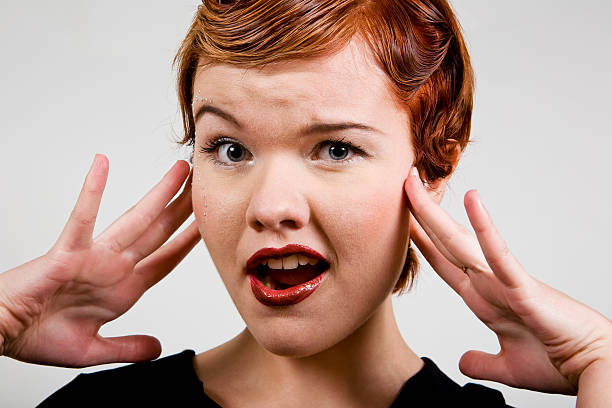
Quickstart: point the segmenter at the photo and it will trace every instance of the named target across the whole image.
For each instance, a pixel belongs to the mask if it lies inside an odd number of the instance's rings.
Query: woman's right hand
[[[200,234],[194,222],[171,241],[163,245],[191,214],[191,179],[188,162],[178,161],[155,187],[148,192],[144,197],[96,238],[92,239],[93,230],[108,173],[108,159],[102,155],[96,155],[75,206],[60,237],[48,253],[30,262],[0,274],[0,354],[27,362],[74,367],[79,367],[114,362],[132,362],[156,358],[161,352],[160,342],[153,337],[140,335],[109,338],[101,337],[98,333],[101,326],[123,314],[150,288],[170,272],[200,240]],[[185,187],[178,198],[168,205],[186,179]]]

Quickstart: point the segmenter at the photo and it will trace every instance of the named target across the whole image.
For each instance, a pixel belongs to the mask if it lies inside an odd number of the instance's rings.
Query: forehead
[[[301,116],[308,115],[313,119],[322,119],[322,117],[342,115],[345,120],[354,116],[363,121],[372,118],[385,119],[380,117],[381,111],[391,115],[404,113],[396,106],[388,85],[386,75],[378,68],[369,51],[359,40],[353,40],[339,52],[331,56],[285,61],[271,64],[259,69],[247,69],[228,64],[217,64],[202,68],[197,72],[194,84],[194,109],[199,99],[241,110],[241,114],[260,112],[268,109],[279,113],[290,111]]]

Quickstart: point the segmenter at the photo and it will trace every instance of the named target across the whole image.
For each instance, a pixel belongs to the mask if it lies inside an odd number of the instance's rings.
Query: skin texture
[[[97,333],[101,326],[123,314],[152,286],[164,277],[184,258],[200,239],[197,229],[193,223],[168,243],[164,244],[192,212],[190,182],[174,202],[169,203],[189,176],[189,165],[183,161],[177,162],[157,185],[135,205],[97,237],[92,237],[98,210],[108,175],[108,159],[102,155],[97,155],[88,174],[76,204],[60,237],[48,253],[0,275],[0,350],[3,354],[23,361],[74,367],[80,367],[113,362],[132,362],[156,358],[161,352],[159,341],[151,336],[125,336],[105,339]]]
[[[191,213],[192,192],[188,164],[179,161],[149,193],[95,239],[92,233],[108,171],[108,160],[97,155],[64,231],[48,253],[0,275],[0,353],[23,361],[70,366],[150,359],[160,354],[159,341],[147,336],[128,336],[110,339],[98,336],[100,326],[127,311],[145,291],[169,273],[203,236],[235,304],[248,327],[231,341],[198,356],[193,364],[209,395],[225,406],[389,406],[404,381],[419,370],[422,363],[404,342],[396,325],[389,297],[405,256],[408,234],[437,273],[499,338],[500,351],[496,356],[472,350],[461,357],[460,368],[468,376],[554,393],[578,393],[578,407],[609,407],[612,400],[612,323],[604,316],[528,275],[508,249],[475,191],[465,194],[465,208],[476,235],[459,225],[439,206],[446,180],[424,186],[412,164],[412,152],[405,113],[393,105],[384,90],[384,77],[355,42],[336,56],[273,66],[250,72],[223,65],[200,70],[195,86],[209,102],[221,105],[244,123],[241,130],[208,113],[198,123],[192,200],[197,220],[170,242],[163,244]],[[310,298],[294,306],[273,310],[254,301],[243,266],[250,255],[263,246],[281,246],[290,242],[309,245],[327,257],[331,265],[328,278]],[[330,163],[329,145],[320,146],[332,134],[297,137],[298,129],[315,121],[353,120],[381,129],[383,136],[349,130],[340,136],[361,146],[366,153],[342,165]],[[250,150],[243,167],[222,167],[198,148],[217,132],[233,138]],[[186,180],[186,186],[176,200],[170,201]]]
[[[278,354],[297,356],[311,355],[332,346],[360,326],[387,297],[399,274],[408,245],[408,210],[401,187],[413,160],[406,113],[395,108],[384,87],[382,74],[370,65],[363,64],[359,48],[351,47],[331,59],[292,63],[262,71],[247,71],[231,66],[217,66],[204,70],[197,75],[195,86],[218,106],[232,114],[246,127],[242,131],[213,114],[205,114],[197,124],[196,151],[220,133],[243,144],[253,156],[241,162],[224,166],[211,162],[209,153],[196,153],[194,158],[193,207],[205,242],[231,296],[254,336],[269,350]],[[245,267],[247,259],[260,248],[281,247],[289,243],[308,245],[324,255],[332,265],[326,280],[308,300],[282,311],[261,305],[252,295]],[[341,137],[363,147],[370,157],[354,156],[352,162],[333,163],[327,151],[310,153],[330,136]],[[381,130],[384,134],[369,134],[355,130],[298,137],[299,129],[315,121],[347,121],[362,122]],[[309,332],[309,337],[295,335],[303,331]]]
[[[221,64],[203,68],[196,74],[194,112],[200,108],[203,97],[237,118],[243,128],[208,112],[196,124],[193,207],[198,225],[229,293],[248,327],[232,341],[197,357],[196,369],[207,388],[206,392],[224,406],[302,404],[356,406],[388,406],[405,380],[419,368],[418,359],[400,338],[390,305],[390,292],[402,266],[409,234],[435,271],[460,295],[471,310],[499,337],[501,351],[496,356],[472,350],[462,357],[459,368],[469,376],[547,392],[578,393],[580,405],[606,403],[610,398],[599,384],[610,379],[611,324],[607,318],[529,276],[507,248],[474,190],[466,194],[465,206],[476,236],[458,224],[439,207],[446,180],[424,186],[416,169],[410,169],[413,158],[407,115],[393,103],[385,87],[384,77],[355,41],[333,57],[273,65],[255,72]],[[251,254],[263,247],[281,247],[288,243],[307,244],[326,256],[331,265],[328,278],[312,296],[297,305],[280,309],[263,306],[251,294],[244,265]],[[330,135],[299,136],[299,129],[314,121],[358,121],[382,130],[384,135],[366,135],[351,129],[340,136],[363,147],[367,155],[343,164],[334,163],[316,147]],[[238,159],[232,160],[224,149],[199,150],[220,134],[231,139],[230,145],[238,150]],[[387,379],[377,366],[392,370],[395,375]],[[371,384],[364,388],[349,384]],[[311,395],[313,387],[321,392]]]
[[[422,364],[399,339],[390,304],[390,295],[404,262],[409,237],[409,213],[403,187],[414,157],[407,113],[395,105],[385,85],[385,76],[373,63],[358,43],[354,42],[334,57],[284,63],[258,70],[246,70],[228,65],[217,65],[200,70],[196,76],[194,110],[201,106],[204,96],[242,123],[242,129],[214,114],[207,113],[197,121],[194,161],[193,208],[200,230],[215,264],[248,329],[242,336],[255,339],[244,343],[253,348],[262,348],[268,353],[252,350],[264,359],[285,356],[287,362],[316,355],[332,348],[352,335],[365,339],[375,335],[380,339],[393,338],[394,350],[400,349],[409,370]],[[245,266],[249,257],[263,247],[281,247],[289,243],[307,245],[325,256],[331,265],[327,277],[317,290],[302,303],[283,308],[263,306],[252,294]],[[360,122],[377,129],[382,133],[370,133],[356,129],[299,136],[301,129],[315,122],[349,122]],[[244,160],[233,162],[221,150],[201,153],[200,148],[219,135],[223,135],[244,146],[248,153]],[[320,145],[330,138],[341,138],[362,148],[365,154],[351,153],[341,162],[334,162],[329,152],[330,144]],[[375,324],[383,326],[378,332],[370,329]],[[213,160],[223,160],[227,165],[218,164]]]
[[[436,271],[462,298],[475,315],[497,335],[501,351],[495,355],[478,351],[468,351],[460,360],[460,370],[470,377],[491,380],[517,387],[555,393],[578,394],[578,406],[606,406],[612,399],[610,388],[602,385],[612,381],[610,362],[612,358],[612,324],[608,318],[527,274],[501,237],[475,190],[468,191],[465,196],[465,207],[476,236],[456,222],[431,199],[416,172],[412,171],[406,182],[406,188],[413,214],[418,222],[412,223],[411,235],[426,258]]]

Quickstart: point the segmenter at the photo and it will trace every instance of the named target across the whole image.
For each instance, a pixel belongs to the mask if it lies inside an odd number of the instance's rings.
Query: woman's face
[[[260,69],[244,69],[229,65],[216,65],[200,69],[195,77],[193,109],[196,121],[193,192],[194,211],[203,238],[232,299],[253,336],[268,350],[279,355],[306,356],[325,350],[350,335],[373,315],[391,292],[403,266],[408,243],[408,212],[403,186],[414,158],[410,135],[408,114],[395,104],[385,83],[385,76],[358,42],[353,42],[333,57],[279,63]],[[305,246],[325,257],[315,266],[296,266],[296,260],[307,261],[308,250],[295,247],[281,257],[268,255],[255,261],[273,260],[256,268],[247,268],[247,261],[262,248],[283,248],[289,244]],[[314,282],[299,285],[313,278]]]

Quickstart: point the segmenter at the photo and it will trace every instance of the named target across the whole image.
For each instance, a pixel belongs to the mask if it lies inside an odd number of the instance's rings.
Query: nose
[[[247,224],[257,231],[270,230],[280,234],[285,230],[291,230],[300,229],[307,225],[310,219],[310,209],[304,193],[305,183],[301,182],[299,173],[290,160],[279,160],[261,167],[254,178],[254,184],[249,205],[246,212]]]

